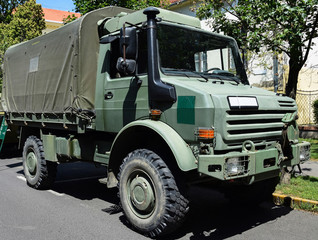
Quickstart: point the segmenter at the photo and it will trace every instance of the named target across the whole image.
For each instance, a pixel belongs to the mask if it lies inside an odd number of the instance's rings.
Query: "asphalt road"
[[[318,161],[309,161],[302,164],[301,163],[301,167],[303,175],[307,175],[311,176],[318,177]],[[317,190],[318,192],[318,189]]]
[[[57,180],[52,190],[46,191],[38,191],[27,186],[23,177],[21,157],[8,159],[0,159],[0,239],[9,240],[31,239],[35,240],[52,239],[66,240],[93,239],[145,239],[147,238],[131,230],[122,213],[112,211],[118,203],[116,191],[107,189],[105,185],[99,183],[98,178],[103,176],[105,169],[97,168],[93,165],[82,163],[64,164],[59,166]],[[190,190],[192,202],[189,217],[178,231],[167,239],[283,239],[317,239],[318,233],[318,215],[306,212],[294,210],[287,207],[279,207],[269,203],[264,203],[257,207],[244,207],[234,206],[219,193],[208,189],[194,187]]]

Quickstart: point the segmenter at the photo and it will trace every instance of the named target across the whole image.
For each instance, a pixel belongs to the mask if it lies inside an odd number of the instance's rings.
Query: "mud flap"
[[[5,120],[5,118],[6,117],[2,116],[0,118],[1,123],[0,132],[0,152],[1,152],[4,141],[8,126]]]

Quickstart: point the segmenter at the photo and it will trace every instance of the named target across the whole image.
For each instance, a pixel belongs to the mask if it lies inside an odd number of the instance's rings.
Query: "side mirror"
[[[129,59],[123,60],[125,59],[121,57],[119,58],[118,58],[116,66],[117,70],[121,73],[127,74],[131,74],[135,72],[136,66],[136,61],[131,59]]]
[[[120,32],[120,56],[117,61],[116,67],[119,72],[126,74],[130,74],[134,73],[136,68],[137,50],[137,34],[136,27],[125,27],[125,25],[124,25]]]
[[[122,29],[121,27],[120,36],[120,52],[121,56],[125,58],[130,59],[136,60],[137,56],[137,36],[136,27],[126,27],[124,25]]]

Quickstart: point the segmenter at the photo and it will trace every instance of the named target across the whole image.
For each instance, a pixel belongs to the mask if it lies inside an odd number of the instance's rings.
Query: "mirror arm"
[[[126,65],[126,26],[125,28],[126,23],[126,21],[123,25],[123,34],[124,38],[123,49],[123,56],[124,62]]]

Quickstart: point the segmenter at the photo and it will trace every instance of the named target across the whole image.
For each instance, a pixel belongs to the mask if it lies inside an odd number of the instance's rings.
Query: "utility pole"
[[[273,72],[274,88],[274,92],[277,93],[278,87],[278,61],[277,54],[278,53],[274,52],[273,61]]]

